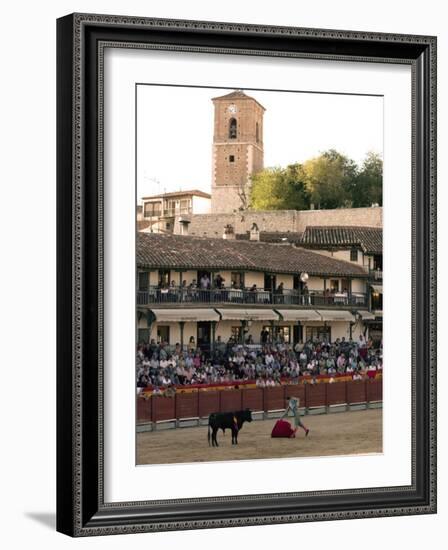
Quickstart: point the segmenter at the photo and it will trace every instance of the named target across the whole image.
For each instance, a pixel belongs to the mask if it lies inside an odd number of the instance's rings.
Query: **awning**
[[[213,308],[191,309],[161,309],[163,308],[157,309],[151,308],[151,310],[155,316],[157,322],[177,322],[184,321],[182,322],[199,321],[219,321],[220,318],[217,312]]]
[[[221,308],[216,310],[220,313],[222,320],[230,320],[263,321],[278,320],[279,316],[274,310],[270,309],[246,309],[248,308],[228,309]]]
[[[361,317],[364,320],[371,320],[375,319],[375,315],[371,312],[367,311],[363,311],[361,310],[357,312]]]
[[[372,284],[370,285],[374,292],[381,294],[383,293],[383,286],[381,285]]]
[[[344,321],[355,322],[355,318],[349,311],[341,310],[317,310],[317,312],[320,316],[323,321]]]
[[[284,321],[320,321],[321,319],[320,315],[314,310],[310,310],[302,309],[304,310],[296,309],[275,309],[282,317]]]

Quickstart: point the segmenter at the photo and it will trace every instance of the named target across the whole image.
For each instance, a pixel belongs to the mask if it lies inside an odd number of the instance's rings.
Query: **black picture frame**
[[[73,14],[57,20],[57,291],[58,295],[57,316],[57,530],[71,536],[81,536],[341,519],[436,513],[436,49],[436,37],[192,21],[170,20],[105,15]],[[413,333],[412,434],[412,482],[411,486],[298,493],[274,494],[159,501],[131,502],[104,503],[102,472],[102,417],[103,387],[102,340],[103,221],[101,172],[102,160],[102,71],[101,58],[103,44],[111,42],[133,48],[143,44],[169,45],[172,51],[182,47],[250,53],[269,52],[278,55],[353,61],[409,64],[412,68],[412,252]]]

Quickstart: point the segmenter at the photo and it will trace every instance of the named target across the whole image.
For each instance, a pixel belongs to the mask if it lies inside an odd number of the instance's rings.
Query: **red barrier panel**
[[[157,421],[174,419],[176,414],[175,407],[175,398],[173,397],[156,396],[151,398],[152,402],[152,417],[153,421]]]
[[[305,406],[305,385],[301,384],[290,384],[284,386],[285,390],[285,396],[286,402],[292,397],[296,397],[300,399],[300,407]]]
[[[221,390],[220,393],[220,412],[231,412],[238,411],[242,409],[242,391],[238,390]]]
[[[356,403],[366,403],[366,381],[357,381],[347,382],[347,401],[349,404]]]
[[[368,380],[366,384],[367,402],[375,401],[382,401],[382,380],[381,379],[377,380]]]
[[[266,411],[282,409],[286,408],[285,394],[285,390],[284,386],[278,386],[274,387],[264,388],[264,410]]]
[[[215,412],[219,412],[220,408],[220,404],[219,393],[221,392],[215,391],[198,391],[199,408],[199,417],[208,417],[211,413]]]
[[[326,406],[326,390],[327,384],[307,384],[305,387],[305,405],[307,408],[311,407],[315,407]]]
[[[256,411],[280,410],[286,408],[289,397],[299,397],[301,407],[317,407],[329,405],[363,403],[382,400],[382,380],[376,380],[341,382],[326,384],[287,385],[268,388],[256,388],[233,390],[214,390],[183,393],[178,393],[174,397],[154,396],[149,399],[137,397],[137,423],[184,418],[207,417],[212,412],[232,412],[247,408]]]
[[[176,418],[180,419],[183,418],[189,418],[198,417],[198,392],[194,392],[190,393],[180,393],[175,395],[176,403]]]
[[[255,388],[253,389],[248,389],[242,390],[242,409],[248,408],[252,411],[263,411],[263,388]]]
[[[139,397],[137,400],[137,422],[140,423],[146,422],[150,422],[152,418],[152,398],[146,399]]]
[[[343,404],[347,403],[347,397],[346,388],[347,382],[338,382],[336,383],[328,384],[327,391],[327,405],[332,405]]]

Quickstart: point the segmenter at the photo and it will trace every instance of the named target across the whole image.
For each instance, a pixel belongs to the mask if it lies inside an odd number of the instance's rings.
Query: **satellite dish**
[[[301,282],[306,283],[308,281],[309,277],[308,273],[304,272],[303,271],[300,275],[300,278]]]

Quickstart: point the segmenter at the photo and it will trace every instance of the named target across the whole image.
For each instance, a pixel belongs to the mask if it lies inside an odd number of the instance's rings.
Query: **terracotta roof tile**
[[[359,246],[366,254],[382,254],[382,228],[355,226],[308,226],[305,230],[300,241],[303,246],[308,247],[323,248],[327,247],[332,248],[354,246]]]
[[[367,273],[363,268],[352,263],[334,259],[290,244],[270,244],[262,242],[216,239],[212,238],[144,233],[137,233],[137,264],[142,267],[152,268],[189,269],[205,269],[209,270],[234,269],[272,272],[277,273],[296,273],[306,272],[312,275],[367,277]]]

